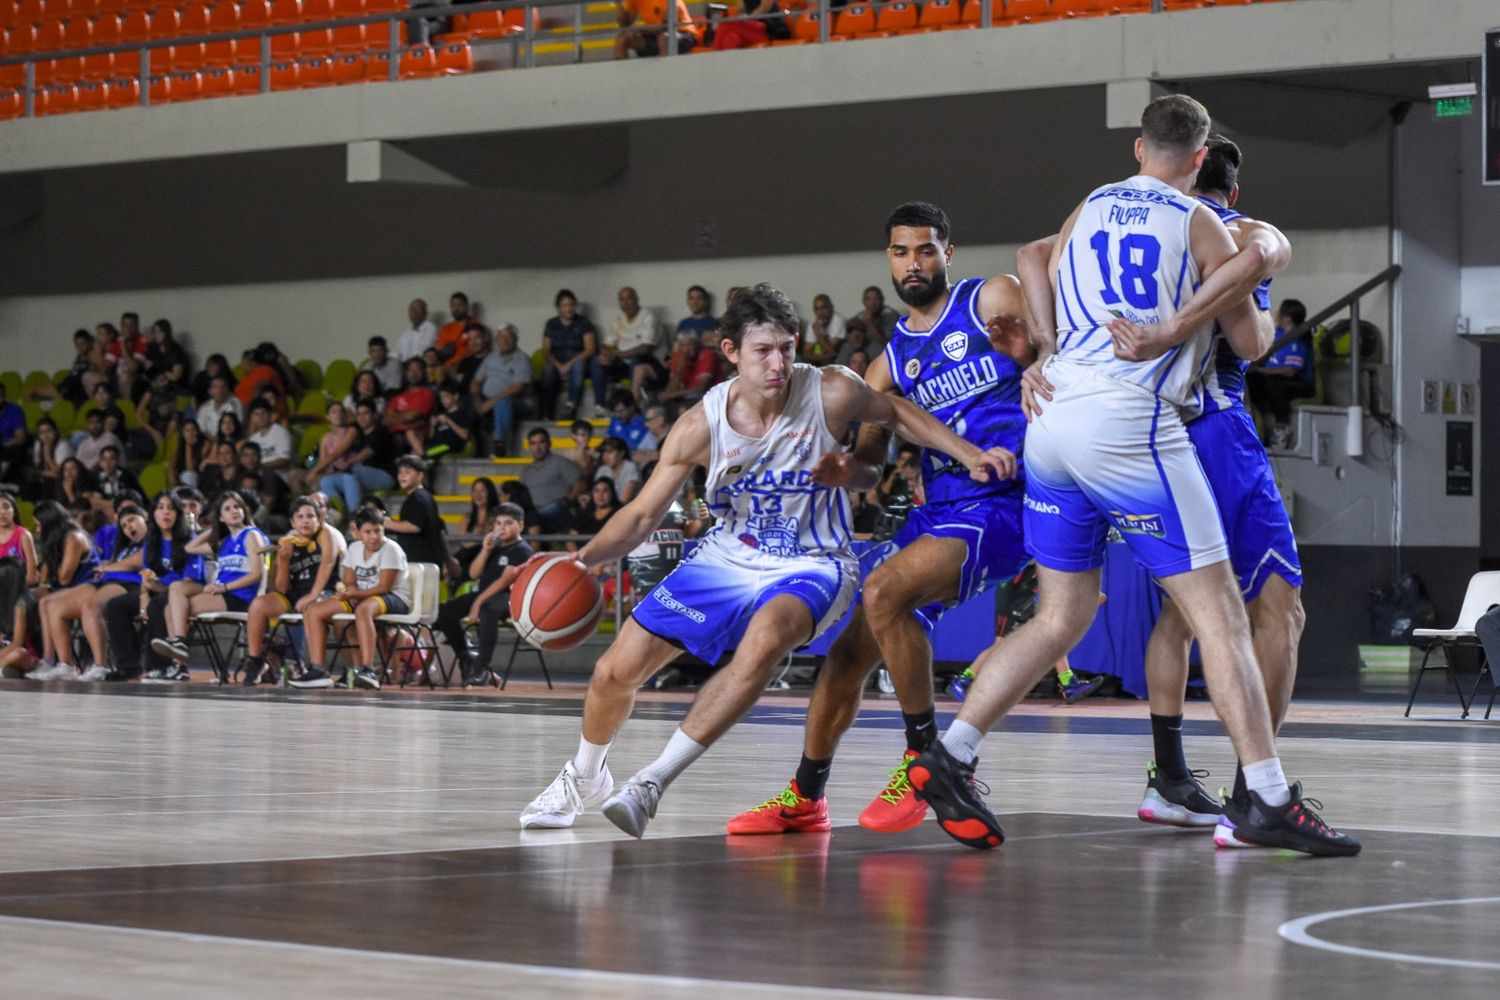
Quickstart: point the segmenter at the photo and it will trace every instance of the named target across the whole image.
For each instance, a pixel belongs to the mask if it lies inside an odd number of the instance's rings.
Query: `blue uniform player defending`
[[[949,221],[943,210],[924,202],[900,205],[887,221],[887,255],[896,292],[911,310],[865,377],[873,390],[914,401],[975,446],[1002,450],[1016,458],[1012,473],[1002,480],[977,482],[947,456],[928,450],[921,458],[926,503],[913,509],[904,527],[890,543],[866,555],[862,599],[820,670],[809,706],[803,757],[794,778],[780,795],[731,819],[726,828],[735,835],[825,831],[831,827],[823,791],[837,742],[856,717],[865,680],[882,657],[889,668],[903,712],[908,746],[886,786],[860,815],[861,826],[883,832],[907,830],[921,823],[928,809],[909,788],[907,765],[936,738],[930,633],[947,608],[1003,584],[1027,562],[1021,535],[1022,483],[1018,473],[1025,419],[1020,406],[1020,367],[1031,360],[1024,323],[1025,309],[1017,279],[1008,275],[949,283],[948,270],[953,255]],[[880,427],[863,427],[854,455],[842,458],[842,482],[858,489],[875,484],[889,438]]]
[[[577,816],[595,804],[621,829],[640,838],[667,786],[756,702],[777,662],[839,620],[853,596],[856,567],[852,554],[847,493],[829,480],[839,474],[843,434],[851,421],[878,423],[958,458],[968,473],[984,480],[1003,472],[1011,456],[987,452],[960,438],[916,405],[878,393],[840,365],[821,369],[791,363],[800,325],[791,304],[779,291],[763,284],[735,295],[722,321],[721,348],[739,375],[717,386],[679,420],[666,440],[656,469],[639,492],[576,556],[590,569],[609,564],[637,547],[658,525],[696,465],[707,468],[706,498],[719,521],[692,553],[643,598],[595,669],[586,699],[578,754],[520,816],[522,827],[570,827]],[[711,662],[733,649],[728,663],[703,687],[676,733],[657,759],[615,789],[605,759],[618,729],[630,713],[638,686],[685,649]]]

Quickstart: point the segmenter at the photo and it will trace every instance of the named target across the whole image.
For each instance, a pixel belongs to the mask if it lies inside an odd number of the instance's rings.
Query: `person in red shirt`
[[[429,418],[437,405],[437,395],[427,378],[427,367],[424,361],[414,358],[407,361],[403,366],[403,378],[401,388],[388,402],[382,419],[385,425],[395,434],[402,435],[412,430],[420,437],[425,437]]]
[[[677,333],[672,353],[668,360],[668,383],[658,396],[659,401],[677,406],[689,405],[699,399],[717,381],[716,374],[717,367],[714,349],[702,346],[696,334],[691,330],[683,329]]]
[[[455,292],[450,298],[450,321],[439,330],[435,346],[445,366],[456,362],[467,353],[465,330],[471,321],[469,299],[464,292]]]
[[[662,54],[661,39],[666,30],[668,0],[619,0],[619,23],[622,29],[615,39],[614,59],[625,59],[633,52],[642,57],[654,57]],[[701,29],[692,18],[683,0],[675,0],[679,53],[688,52],[701,41]]]
[[[272,342],[263,342],[251,352],[251,361],[244,375],[235,387],[235,396],[246,409],[259,394],[261,389],[267,385],[274,386],[283,397],[287,394],[288,380],[286,370],[291,366],[281,355],[278,348]]]

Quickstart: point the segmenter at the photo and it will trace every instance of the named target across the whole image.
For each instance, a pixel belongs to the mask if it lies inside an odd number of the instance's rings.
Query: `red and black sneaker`
[[[828,813],[826,796],[813,800],[802,795],[794,778],[781,794],[732,818],[726,825],[726,832],[732,835],[771,835],[798,832],[828,832],[832,827]]]
[[[1361,851],[1361,845],[1357,840],[1330,827],[1313,809],[1322,809],[1322,802],[1304,797],[1300,782],[1291,786],[1291,799],[1286,805],[1275,807],[1268,805],[1255,791],[1248,791],[1244,801],[1229,800],[1225,804],[1225,812],[1233,824],[1234,836],[1243,841],[1265,847],[1282,848],[1317,856],[1355,856]]]
[[[992,849],[1003,844],[1004,833],[996,817],[984,802],[983,795],[990,790],[975,779],[973,767],[957,760],[941,742],[936,742],[908,765],[908,776],[917,797],[933,807],[941,827],[949,836],[968,846],[978,849]]]

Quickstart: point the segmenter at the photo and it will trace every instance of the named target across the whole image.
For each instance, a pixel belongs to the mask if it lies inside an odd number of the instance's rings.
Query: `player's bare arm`
[[[643,542],[660,522],[696,466],[709,464],[711,440],[703,407],[699,403],[686,412],[673,428],[664,445],[656,467],[636,496],[605,523],[598,534],[577,553],[576,559],[591,569],[614,562]]]
[[[978,296],[979,311],[993,348],[998,352],[1010,358],[1020,367],[1028,366],[1039,358],[1031,337],[1026,299],[1019,279],[1012,274],[1001,274],[987,280],[981,287]]]
[[[827,366],[824,370],[823,396],[825,412],[831,427],[842,427],[851,420],[876,423],[893,431],[915,444],[947,454],[963,464],[975,479],[983,481],[992,476],[1001,479],[1011,478],[1017,473],[1014,453],[1002,448],[981,449],[960,437],[922,408],[900,396],[875,392],[851,371],[841,366]]]
[[[861,423],[853,451],[830,452],[821,458],[812,472],[813,481],[819,485],[844,488],[857,491],[872,489],[880,482],[891,435],[890,431],[878,424]],[[891,378],[887,357],[882,353],[869,366],[865,375],[865,382],[874,392],[899,395],[899,389]]]
[[[1253,361],[1264,357],[1273,345],[1275,337],[1275,322],[1268,310],[1259,309],[1252,299],[1253,307],[1248,316],[1242,312],[1244,304],[1235,307],[1232,315],[1220,316],[1220,324],[1233,350],[1242,358]],[[1236,246],[1242,249],[1254,242],[1259,243],[1265,250],[1278,272],[1285,269],[1291,258],[1291,246],[1288,239],[1274,226],[1263,221],[1240,217],[1228,227]]]

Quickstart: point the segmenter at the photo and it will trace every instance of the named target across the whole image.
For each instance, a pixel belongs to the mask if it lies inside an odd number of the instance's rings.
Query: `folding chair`
[[[542,649],[524,641],[512,622],[507,620],[499,623],[501,630],[511,634],[511,645],[509,655],[499,677],[498,687],[501,691],[505,690],[517,656],[521,653],[531,653],[536,655],[548,689],[552,690],[553,686]],[[466,628],[473,629],[477,624],[471,622]],[[492,670],[491,677],[495,676]]]
[[[1450,629],[1415,629],[1412,634],[1413,638],[1430,640],[1412,687],[1405,714],[1408,718],[1424,674],[1429,671],[1444,671],[1453,679],[1462,710],[1461,718],[1467,718],[1480,682],[1486,674],[1490,675],[1492,687],[1490,707],[1494,704],[1494,678],[1489,664],[1484,661],[1469,699],[1465,698],[1451,660],[1450,649],[1456,646],[1478,646],[1478,638],[1474,630],[1477,620],[1493,606],[1500,603],[1500,571],[1480,572],[1471,577],[1456,624]],[[1444,663],[1440,666],[1428,666],[1432,653],[1441,648]],[[1485,717],[1490,717],[1488,708]]]
[[[399,615],[387,614],[375,618],[376,626],[392,628],[411,638],[413,651],[429,651],[447,686],[451,685],[451,668],[443,663],[433,626],[436,620],[440,583],[440,568],[434,563],[410,563],[407,570],[407,581],[411,599],[412,611]],[[329,644],[330,664],[336,663],[339,652],[357,647],[357,642],[349,642],[346,629],[356,621],[355,613],[341,613],[332,616],[331,626],[344,626],[344,637]],[[382,684],[390,683],[390,667],[395,651],[393,645],[380,657],[379,676]],[[429,686],[434,687],[430,669],[426,673]],[[424,631],[427,637],[426,644],[422,640]]]
[[[247,650],[246,631],[248,612],[225,611],[207,612],[193,617],[189,622],[188,645],[199,644],[207,649],[218,684],[229,685],[237,670],[231,670],[229,664],[234,663],[236,650]],[[266,593],[270,576],[270,566],[272,551],[268,550],[261,552],[262,570],[256,596],[260,596]],[[226,655],[219,645],[215,627],[227,624],[235,626],[235,632]]]

